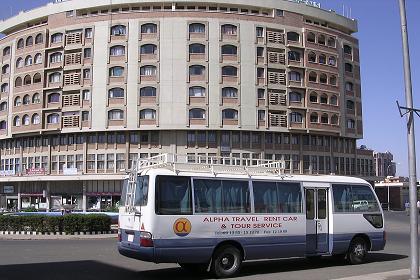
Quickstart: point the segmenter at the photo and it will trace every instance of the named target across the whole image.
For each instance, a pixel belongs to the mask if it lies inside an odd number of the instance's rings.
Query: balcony
[[[82,43],[82,33],[80,32],[72,32],[74,33],[70,33],[66,34],[66,38],[65,43],[66,41],[66,46],[75,45],[81,45]]]
[[[284,92],[270,91],[269,89],[269,104],[271,105],[286,106],[286,99],[287,101],[286,95]]]
[[[272,127],[287,127],[287,117],[285,113],[269,113],[268,116],[269,122],[269,126]]]
[[[80,117],[78,113],[78,111],[76,116],[76,114],[72,115],[63,115],[62,118],[62,127],[65,128],[79,127],[80,125]]]
[[[270,71],[269,69],[268,74],[268,82],[269,86],[272,85],[286,85],[286,76],[284,72]]]
[[[77,66],[81,65],[82,57],[81,51],[76,53],[67,54],[65,55],[64,64],[66,66]]]
[[[72,107],[76,106],[79,107],[80,105],[80,94],[67,94],[62,96],[62,106],[65,107]]]
[[[283,31],[279,31],[267,30],[267,44],[270,45],[274,45],[272,46],[277,47],[280,45],[284,45],[285,41],[284,33]]]

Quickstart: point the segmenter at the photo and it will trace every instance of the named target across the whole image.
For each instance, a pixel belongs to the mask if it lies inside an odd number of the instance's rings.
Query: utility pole
[[[407,113],[406,120],[407,118],[407,134],[408,150],[409,172],[409,187],[410,209],[410,264],[411,262],[410,271],[410,279],[418,279],[419,275],[419,265],[418,242],[418,221],[417,198],[416,169],[415,139],[414,130],[414,112],[418,114],[417,110],[413,107],[411,77],[410,62],[408,40],[407,24],[406,15],[405,0],[399,0],[402,39],[404,68],[406,107]]]

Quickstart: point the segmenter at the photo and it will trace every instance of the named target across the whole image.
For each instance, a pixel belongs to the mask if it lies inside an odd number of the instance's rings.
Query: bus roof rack
[[[131,170],[136,173],[144,170],[158,168],[166,168],[171,170],[178,174],[180,172],[195,172],[212,173],[213,175],[224,174],[257,175],[284,175],[285,168],[285,164],[284,160],[279,161],[255,159],[228,157],[197,155],[185,155],[164,153],[148,158],[140,158],[132,165],[135,169]]]

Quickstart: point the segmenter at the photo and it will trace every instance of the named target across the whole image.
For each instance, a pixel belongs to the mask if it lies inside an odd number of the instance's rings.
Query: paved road
[[[119,255],[116,249],[115,239],[103,239],[101,240],[32,240],[24,241],[0,240],[0,280],[30,279],[35,280],[59,280],[122,279],[127,280],[134,279],[138,280],[167,279],[207,279],[208,275],[192,275],[174,264],[153,264],[129,259]],[[237,279],[276,279],[299,280],[305,279],[318,280],[332,279],[400,269],[409,267],[409,220],[405,213],[386,213],[388,243],[385,251],[370,254],[368,263],[356,266],[350,266],[327,257],[317,261],[302,259],[294,259],[246,263]]]

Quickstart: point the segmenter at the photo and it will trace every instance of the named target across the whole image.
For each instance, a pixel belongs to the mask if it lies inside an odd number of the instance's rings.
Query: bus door
[[[328,188],[315,188],[305,187],[306,218],[306,254],[312,254],[327,253],[329,250],[329,243],[328,236],[329,238],[328,225]]]

